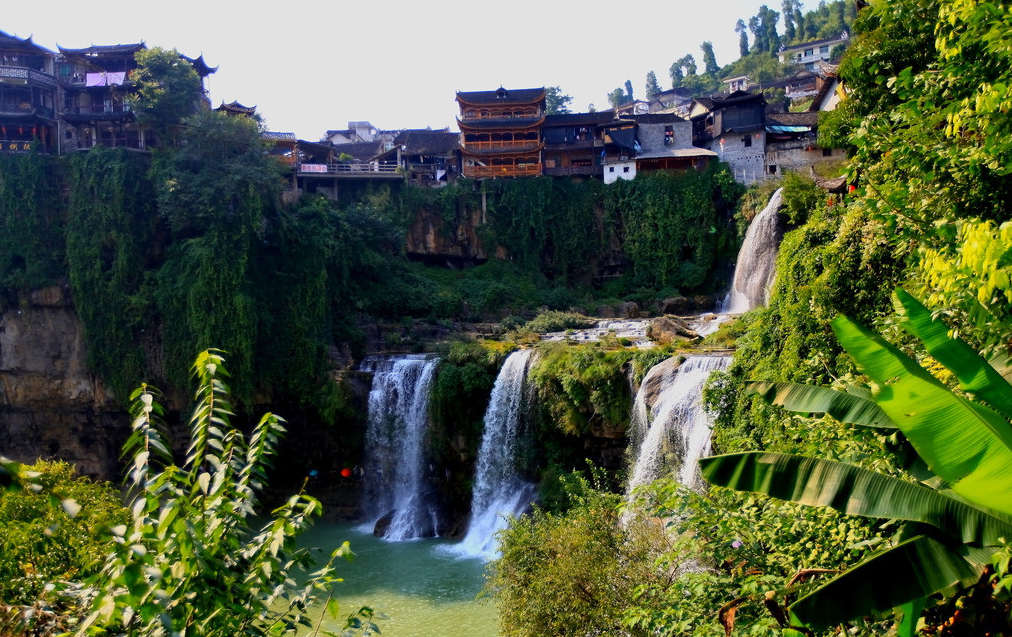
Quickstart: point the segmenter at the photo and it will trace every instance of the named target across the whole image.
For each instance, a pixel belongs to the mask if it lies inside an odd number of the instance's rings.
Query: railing
[[[129,105],[125,104],[113,104],[109,105],[101,104],[86,106],[80,106],[67,110],[65,114],[74,115],[116,115],[130,113],[131,109]]]
[[[51,119],[55,119],[54,109],[47,107],[20,102],[22,103],[0,103],[0,114],[11,115],[15,114],[22,115],[35,115]]]
[[[585,139],[560,142],[546,142],[546,150],[582,150],[604,146],[604,139]]]
[[[523,140],[519,141],[465,141],[463,147],[467,150],[500,150],[519,151],[534,150],[540,146],[540,142],[532,140]]]
[[[0,66],[0,77],[12,78],[29,80],[36,83],[54,87],[58,84],[53,76],[29,68],[5,66]]]
[[[540,176],[542,173],[542,164],[526,164],[517,166],[464,166],[463,171],[464,176],[470,178],[489,178],[506,177],[529,176]]]
[[[331,163],[329,164],[305,164],[299,165],[299,174],[327,174],[338,175],[342,174],[351,175],[353,174],[385,176],[400,176],[397,165],[390,164],[341,163]]]

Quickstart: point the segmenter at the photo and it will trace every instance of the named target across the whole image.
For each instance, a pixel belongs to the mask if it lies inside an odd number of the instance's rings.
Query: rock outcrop
[[[108,388],[88,370],[81,323],[64,288],[53,286],[32,292],[21,306],[6,310],[0,317],[0,454],[22,462],[34,462],[37,458],[62,459],[76,465],[79,473],[107,480],[116,479],[120,471],[118,458],[121,445],[129,434],[129,417]]]

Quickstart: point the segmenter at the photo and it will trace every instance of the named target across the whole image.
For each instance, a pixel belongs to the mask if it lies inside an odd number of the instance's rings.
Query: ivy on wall
[[[0,309],[16,304],[25,293],[33,289],[58,282],[63,272],[64,251],[63,234],[63,210],[59,200],[59,184],[53,159],[33,152],[25,155],[0,155],[0,292]]]

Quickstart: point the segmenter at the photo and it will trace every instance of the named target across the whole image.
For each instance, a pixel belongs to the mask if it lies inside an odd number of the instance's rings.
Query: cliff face
[[[129,433],[129,417],[101,381],[87,370],[82,327],[65,289],[55,286],[32,292],[27,302],[0,315],[0,454],[22,462],[33,462],[39,458],[59,458],[77,465],[78,472],[94,477],[111,480],[119,475],[118,451]]]
[[[410,258],[432,264],[460,267],[478,264],[488,260],[488,254],[477,233],[477,229],[483,222],[481,210],[471,210],[458,202],[455,218],[447,223],[438,212],[424,208],[417,210],[406,238],[406,252]]]

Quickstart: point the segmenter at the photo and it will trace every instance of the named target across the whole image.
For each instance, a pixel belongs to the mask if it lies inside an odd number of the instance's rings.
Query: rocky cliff
[[[82,327],[65,288],[54,286],[33,292],[19,307],[8,309],[0,315],[0,454],[24,462],[32,462],[39,458],[59,458],[76,465],[80,473],[104,479],[115,479],[120,472],[118,460],[119,450],[129,432],[129,417],[98,377],[88,371]]]

